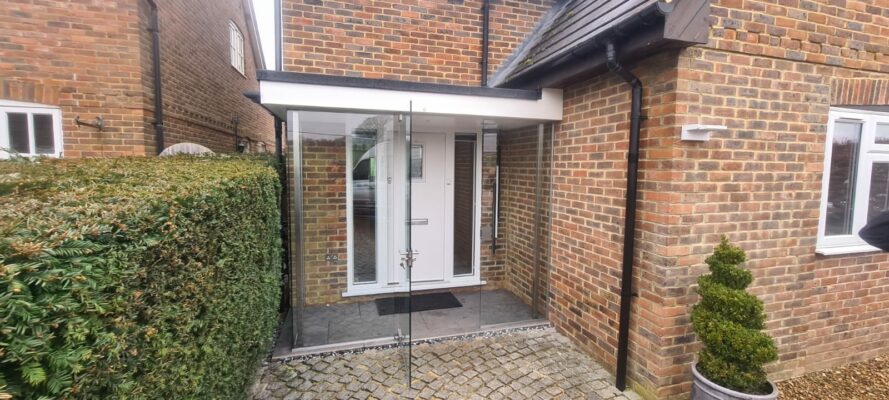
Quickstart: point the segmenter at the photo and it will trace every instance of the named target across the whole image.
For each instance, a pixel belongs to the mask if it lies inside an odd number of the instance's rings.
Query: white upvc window
[[[816,248],[818,253],[828,255],[879,250],[866,244],[858,235],[859,230],[872,218],[884,211],[889,211],[889,113],[833,108],[830,113],[825,149],[825,161],[818,235]]]
[[[245,75],[244,39],[242,33],[234,22],[230,21],[229,25],[230,37],[230,61],[232,66],[243,75]]]
[[[61,124],[61,113],[59,108],[45,105],[4,100],[0,100],[0,159],[6,159],[17,156],[23,156],[27,157],[38,156],[61,157],[63,148],[63,140]]]

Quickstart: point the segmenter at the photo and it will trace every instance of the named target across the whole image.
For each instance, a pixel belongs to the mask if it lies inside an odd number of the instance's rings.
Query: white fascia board
[[[550,121],[558,121],[562,119],[563,106],[561,89],[543,89],[541,99],[535,100],[469,95],[463,95],[348,87],[268,81],[260,81],[260,91],[262,104],[268,106],[278,106],[295,109],[368,111],[383,112],[410,112],[419,113],[443,115],[457,115],[496,118],[511,118]]]

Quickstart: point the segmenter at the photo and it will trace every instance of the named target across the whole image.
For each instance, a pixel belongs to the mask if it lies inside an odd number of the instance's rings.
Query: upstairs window
[[[234,22],[230,21],[229,25],[230,31],[230,61],[232,66],[243,75],[245,75],[244,40],[242,34]]]
[[[54,107],[35,104],[0,100],[0,159],[6,159],[16,156],[43,156],[60,157],[62,153],[62,135],[60,110]]]
[[[885,113],[836,108],[831,110],[825,148],[826,153],[817,247],[819,253],[828,255],[877,250],[860,239],[858,232],[868,221],[884,211],[889,211],[889,113]]]

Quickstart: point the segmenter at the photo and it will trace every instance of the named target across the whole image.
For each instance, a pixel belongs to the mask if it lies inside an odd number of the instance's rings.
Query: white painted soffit
[[[563,105],[562,89],[542,89],[541,98],[536,100],[474,95],[450,94],[324,85],[271,81],[260,81],[260,94],[262,104],[272,109],[337,110],[387,112],[408,112],[444,115],[455,115],[494,118],[512,118],[545,121],[558,121],[562,119]]]

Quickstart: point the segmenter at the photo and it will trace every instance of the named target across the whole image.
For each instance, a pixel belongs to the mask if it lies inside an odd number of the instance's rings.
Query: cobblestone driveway
[[[570,399],[635,400],[640,398],[631,391],[620,393],[612,385],[613,379],[603,368],[550,328],[415,345],[412,351],[412,388],[406,388],[401,354],[395,349],[372,350],[351,354],[331,355],[270,364],[263,369],[260,381],[254,389],[253,399],[385,399],[408,398],[431,399]]]

